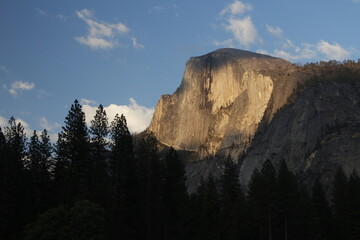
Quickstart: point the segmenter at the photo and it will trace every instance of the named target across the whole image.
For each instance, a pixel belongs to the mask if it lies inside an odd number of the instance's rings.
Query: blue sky
[[[287,0],[259,1],[162,0],[111,0],[103,1],[89,0],[85,1],[13,0],[0,0],[0,126],[4,126],[9,118],[13,116],[23,122],[28,132],[34,129],[41,130],[45,127],[55,136],[61,129],[65,117],[75,98],[81,100],[89,122],[98,105],[103,103],[111,120],[116,113],[124,113],[128,119],[130,129],[135,133],[144,129],[150,121],[157,101],[162,94],[171,94],[180,84],[186,62],[190,57],[202,55],[222,47],[233,47],[285,58],[292,62],[304,62],[334,59],[339,60],[360,58],[360,34],[359,30],[360,16],[360,0],[315,0],[291,1]]]

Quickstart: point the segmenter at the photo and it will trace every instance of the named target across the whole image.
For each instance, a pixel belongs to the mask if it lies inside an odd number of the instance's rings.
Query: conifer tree
[[[224,239],[238,239],[239,234],[243,233],[244,229],[242,224],[238,222],[245,220],[240,214],[241,208],[245,206],[244,203],[244,199],[241,187],[240,188],[239,180],[237,172],[237,167],[230,155],[225,159],[224,166],[224,170],[221,179],[221,186],[222,208],[222,217],[223,227],[222,231],[224,232]]]
[[[248,192],[250,203],[252,206],[252,211],[251,215],[254,217],[253,221],[255,222],[254,227],[254,234],[258,234],[260,238],[270,239],[269,240],[273,239],[275,233],[274,232],[278,207],[278,193],[277,176],[276,171],[270,160],[266,160],[262,168],[261,173],[257,170],[254,171],[250,179]]]
[[[106,162],[107,148],[108,144],[106,139],[109,133],[108,122],[105,110],[100,104],[93,119],[90,126],[92,158],[91,171],[90,187],[92,190],[90,196],[91,200],[100,204],[104,207],[109,197],[109,192],[110,188],[107,163]]]
[[[199,223],[196,238],[194,239],[201,239],[205,240],[210,239],[212,240],[221,239],[221,231],[219,228],[221,220],[220,219],[221,213],[221,209],[219,195],[216,188],[216,184],[214,176],[210,173],[206,181],[202,180],[198,189],[199,205],[200,212],[199,215]]]
[[[154,134],[150,132],[142,139],[139,145],[137,155],[138,153],[138,169],[140,200],[140,204],[142,208],[142,224],[144,227],[145,239],[159,239],[162,235],[161,213],[163,176],[163,171],[158,154],[158,143]]]
[[[347,239],[348,230],[347,232],[348,224],[349,198],[348,193],[348,180],[342,167],[339,167],[336,172],[333,186],[332,197],[333,206],[334,214],[334,221],[335,233],[336,239]]]
[[[280,236],[283,235],[283,239],[287,240],[290,239],[296,239],[297,237],[296,231],[299,227],[297,224],[298,213],[297,211],[298,209],[299,193],[297,181],[295,175],[289,170],[285,161],[283,160],[280,167],[278,175],[279,204],[280,218]]]
[[[312,196],[312,201],[314,205],[315,215],[315,222],[317,230],[317,239],[329,239],[333,236],[332,227],[332,216],[330,208],[324,192],[323,187],[320,181],[320,178],[317,178],[313,187]]]
[[[164,163],[164,172],[163,195],[163,226],[163,239],[184,239],[185,212],[185,208],[187,203],[187,192],[185,184],[186,179],[184,166],[178,156],[177,152],[172,148],[170,148],[166,155]]]
[[[91,173],[91,161],[89,155],[90,151],[88,130],[85,121],[85,115],[79,102],[75,100],[65,119],[65,125],[62,129],[62,131],[59,135],[56,147],[56,162],[55,175],[56,181],[60,186],[56,187],[61,191],[60,195],[60,199],[67,201],[77,199],[89,198]]]
[[[348,217],[347,222],[348,226],[347,231],[348,229],[348,239],[354,240],[360,238],[360,178],[357,172],[354,170],[350,176],[349,178],[348,187],[348,209],[347,214],[348,212]]]
[[[5,129],[4,134],[0,133],[0,145],[2,154],[0,160],[0,239],[16,239],[27,221],[28,221],[30,216],[27,202],[28,198],[27,191],[27,185],[28,181],[24,166],[24,159],[26,152],[26,136],[22,124],[16,122],[14,117],[11,117]]]
[[[110,219],[110,231],[111,239],[135,239],[138,234],[139,236],[138,225],[138,203],[137,199],[138,193],[138,188],[136,170],[136,163],[134,158],[133,149],[132,137],[128,129],[126,119],[124,115],[120,116],[117,114],[111,124],[110,130],[111,138],[111,153],[110,166],[111,188],[112,198],[111,196]]]

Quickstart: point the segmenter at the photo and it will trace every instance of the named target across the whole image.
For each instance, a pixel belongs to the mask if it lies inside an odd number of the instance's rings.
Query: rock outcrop
[[[247,184],[254,169],[260,169],[265,160],[270,159],[276,167],[284,159],[290,168],[310,187],[318,175],[328,188],[331,184],[336,168],[341,165],[349,175],[354,169],[360,172],[360,78],[360,64],[352,63],[352,67],[340,69],[340,81],[315,81],[299,94],[293,94],[305,80],[324,72],[326,76],[338,78],[334,70],[334,62],[306,67],[299,67],[281,59],[255,53],[233,49],[222,49],[199,57],[193,57],[187,63],[181,86],[171,95],[163,95],[158,103],[151,123],[148,130],[153,131],[162,145],[175,147],[186,162],[189,192],[195,191],[200,178],[211,173],[216,177],[221,174],[224,157],[229,154],[238,162],[240,180],[243,185]],[[351,68],[356,69],[355,81],[344,81],[352,75]],[[288,101],[289,95],[294,96],[290,104]]]
[[[159,141],[164,145],[171,146],[178,150],[197,152],[199,159],[220,154],[224,155],[230,153],[235,157],[247,147],[267,109],[272,109],[269,113],[268,119],[286,102],[287,97],[293,90],[299,78],[290,76],[296,75],[289,62],[281,59],[255,53],[233,49],[222,49],[199,57],[193,57],[187,62],[185,71],[181,85],[173,95],[163,95],[157,105],[149,130],[154,132]]]

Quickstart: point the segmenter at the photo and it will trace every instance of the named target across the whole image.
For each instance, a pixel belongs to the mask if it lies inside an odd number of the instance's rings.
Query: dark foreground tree
[[[243,235],[245,230],[242,223],[244,219],[242,214],[245,212],[241,212],[242,208],[245,207],[244,202],[244,198],[242,190],[239,182],[239,178],[237,172],[237,165],[233,161],[230,155],[225,159],[224,166],[224,170],[221,179],[221,195],[222,215],[221,219],[223,228],[222,229],[223,233],[224,231],[223,239],[238,239],[239,235]]]
[[[95,240],[105,240],[105,225],[104,210],[98,205],[86,200],[81,200],[83,201],[76,202],[74,206],[69,208],[63,205],[56,207],[58,208],[51,209],[39,216],[37,220],[27,226],[24,235],[24,240],[68,240],[86,240],[90,239]]]
[[[185,239],[185,232],[184,232],[186,220],[185,217],[185,209],[187,205],[188,199],[185,183],[186,182],[185,171],[183,164],[179,158],[177,152],[171,147],[165,157],[164,166],[164,172],[163,195],[162,203],[163,209],[163,239]]]
[[[108,120],[104,109],[102,105],[99,105],[93,120],[92,119],[90,127],[91,141],[91,155],[90,184],[90,194],[89,199],[104,206],[107,205],[108,200],[110,197],[110,181],[108,173],[108,168],[106,160],[108,151],[107,147],[108,147],[107,139],[109,132],[108,124]]]
[[[154,134],[150,131],[140,142],[138,149],[138,170],[139,190],[140,196],[139,196],[141,211],[140,219],[142,220],[141,226],[144,227],[143,232],[145,235],[142,238],[150,240],[160,239],[162,235],[162,197],[163,175],[163,169],[158,154],[158,143]]]
[[[52,153],[52,147],[50,142],[50,138],[45,129],[41,134],[39,138],[35,130],[32,137],[31,135],[28,151],[28,162],[27,167],[30,174],[31,181],[32,209],[35,216],[45,211],[49,208],[52,203],[52,191],[50,170],[52,163],[51,155]]]
[[[135,239],[139,236],[138,225],[139,220],[138,213],[138,190],[136,170],[136,163],[134,158],[133,149],[132,137],[128,129],[126,119],[124,115],[116,115],[111,124],[110,130],[111,140],[111,151],[112,153],[110,161],[111,198],[111,204],[109,210],[109,233],[110,239]]]
[[[62,129],[62,131],[59,135],[56,147],[56,154],[55,177],[56,188],[58,191],[60,203],[65,203],[73,201],[75,199],[81,199],[88,198],[90,193],[91,165],[92,165],[89,154],[90,153],[89,136],[87,127],[85,121],[85,115],[79,102],[75,100],[65,119],[65,125]]]
[[[333,230],[331,208],[330,210],[329,204],[326,198],[324,190],[319,178],[317,178],[313,187],[312,195],[312,199],[314,207],[315,213],[315,221],[317,232],[317,239],[332,239],[333,235]]]
[[[24,168],[24,161],[26,146],[26,138],[24,128],[20,122],[16,123],[15,118],[11,117],[5,129],[4,133],[0,132],[0,194],[0,238],[3,239],[18,239],[17,238],[23,227],[31,217],[29,210],[28,199],[28,178]]]

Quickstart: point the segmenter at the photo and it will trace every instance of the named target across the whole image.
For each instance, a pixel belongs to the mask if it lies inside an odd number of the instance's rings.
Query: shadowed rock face
[[[176,149],[196,152],[199,159],[217,155],[231,154],[235,157],[247,147],[265,114],[267,121],[271,119],[274,113],[285,103],[288,96],[301,78],[287,61],[265,55],[233,49],[222,49],[199,57],[192,57],[187,63],[181,85],[172,95],[163,95],[157,105],[149,130],[154,132],[159,141],[164,145],[172,146]]]
[[[342,166],[349,176],[354,169],[360,172],[360,85],[344,82],[328,82],[326,83],[319,83],[307,88],[295,101],[279,111],[268,125],[262,127],[257,135],[253,140],[252,145],[241,163],[240,176],[240,181],[244,184],[248,183],[254,168],[260,168],[266,159],[270,159],[275,166],[280,166],[280,161],[285,160],[291,170],[298,174],[307,186],[311,186],[318,175],[328,189],[338,167]]]

